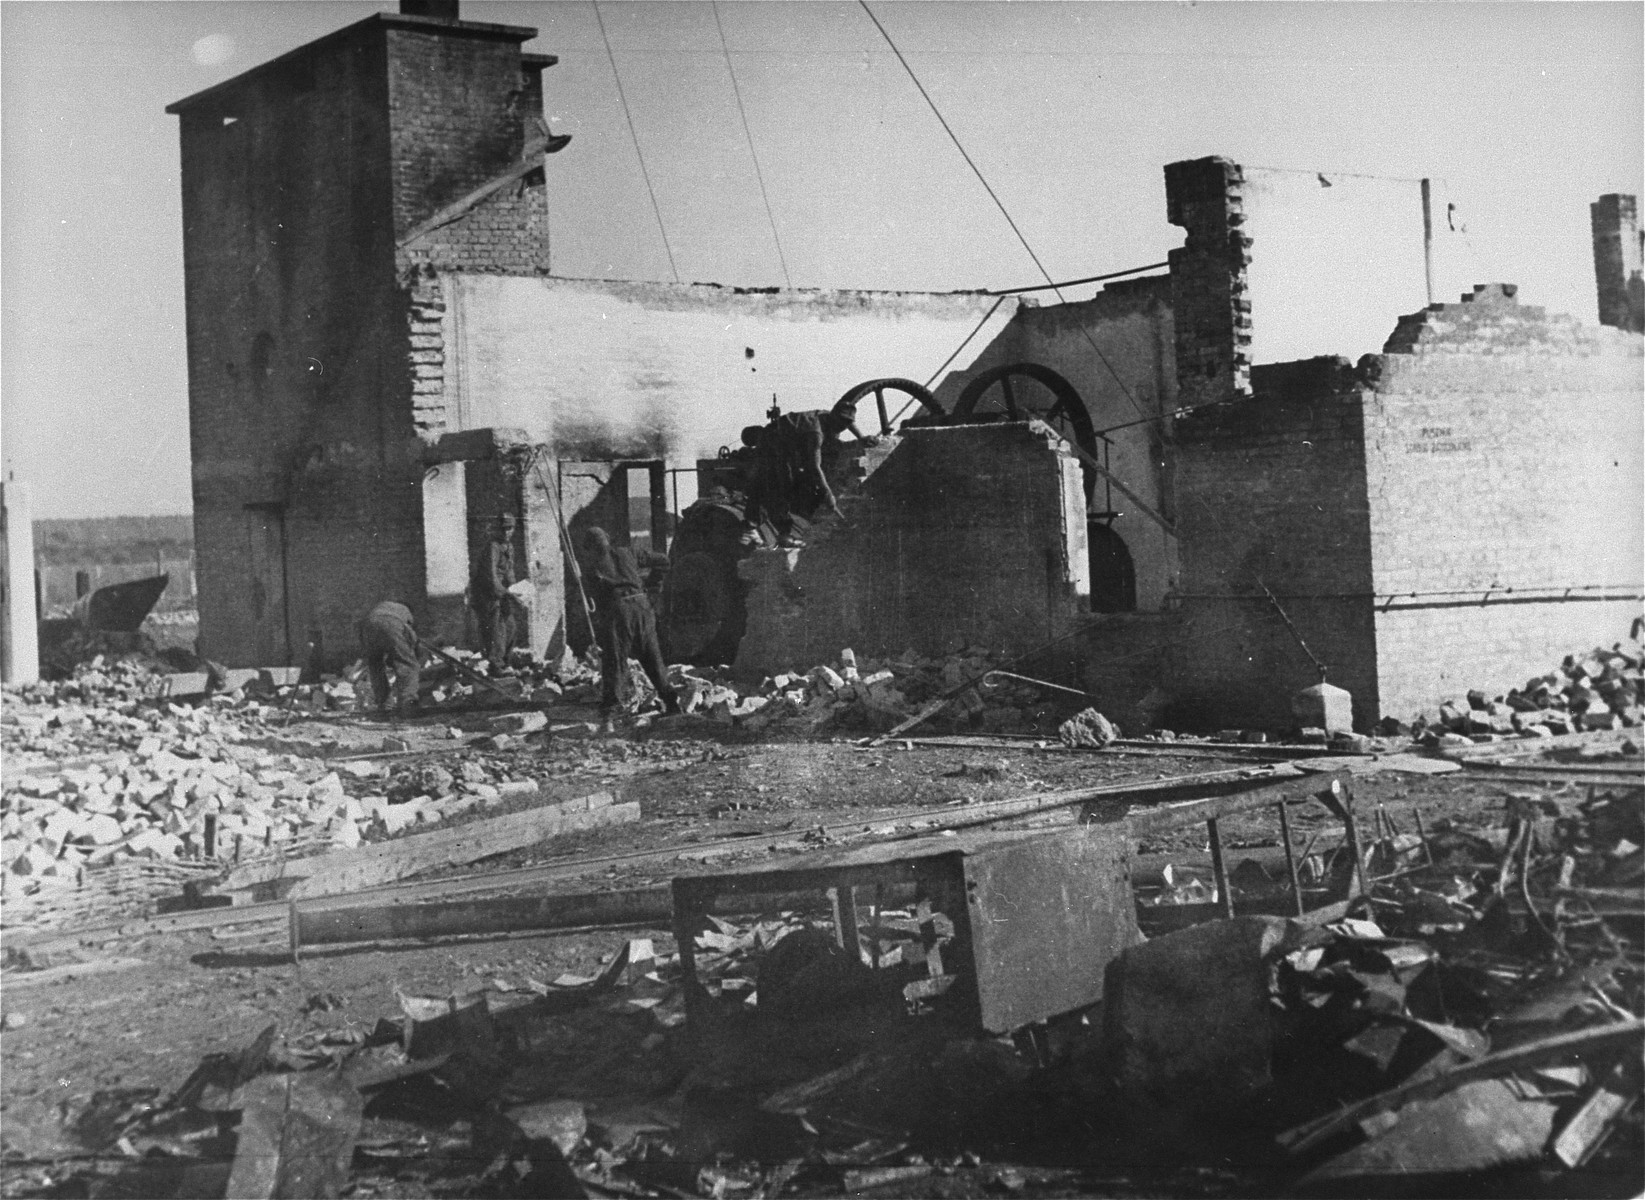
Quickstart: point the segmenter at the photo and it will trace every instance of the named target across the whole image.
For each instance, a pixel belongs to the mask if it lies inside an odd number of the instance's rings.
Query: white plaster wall
[[[465,471],[463,462],[450,462],[427,468],[423,482],[423,535],[427,595],[431,597],[461,597],[467,589],[469,572],[466,512]]]
[[[792,292],[741,294],[719,287],[475,275],[453,276],[448,293],[457,311],[447,325],[458,344],[448,348],[448,384],[456,384],[450,410],[465,428],[521,427],[555,444],[562,457],[663,457],[678,467],[737,443],[742,427],[763,423],[774,392],[783,411],[828,408],[849,386],[876,376],[904,376],[922,382],[957,348],[995,302],[986,295],[865,292]],[[950,368],[962,368],[1009,320],[1017,304],[1008,300]],[[864,409],[859,424],[874,433],[872,411]]]

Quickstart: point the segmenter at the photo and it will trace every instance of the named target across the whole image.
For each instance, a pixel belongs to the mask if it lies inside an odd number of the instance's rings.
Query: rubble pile
[[[290,714],[235,689],[193,708],[154,698],[163,678],[138,663],[92,661],[71,679],[8,690],[0,723],[8,764],[0,806],[0,879],[9,902],[44,892],[72,890],[87,882],[83,872],[139,860],[212,865],[354,847],[507,802],[517,794],[535,794],[536,784],[505,758],[471,754],[448,767],[433,764],[363,760],[327,764],[314,758],[264,749]],[[319,685],[295,703],[335,699],[347,684]]]
[[[592,975],[565,973],[546,981],[501,968],[478,990],[449,996],[396,995],[395,1012],[370,1022],[344,1019],[281,1040],[273,1024],[241,1051],[211,1054],[167,1096],[152,1088],[99,1092],[82,1108],[8,1114],[7,1147],[34,1160],[40,1186],[92,1185],[92,1194],[374,1195],[412,1183],[442,1195],[534,1196],[780,1194],[788,1184],[830,1194],[978,1166],[976,1155],[933,1155],[897,1124],[877,1127],[834,1114],[842,1089],[930,1087],[943,1096],[970,1089],[991,1102],[1002,1077],[1017,1084],[1032,1073],[1014,1050],[1001,1042],[897,1032],[843,1065],[818,1072],[817,1056],[839,1055],[839,1042],[812,1029],[797,1041],[787,1019],[762,1018],[757,988],[796,963],[817,963],[812,944],[833,945],[825,914],[782,913],[744,924],[716,920],[700,937],[696,970],[736,1028],[694,1030],[685,1015],[677,954],[658,954],[649,939],[631,939]],[[312,1191],[281,1190],[275,1178],[312,1180]],[[304,1011],[327,1012],[331,998],[317,993]]]
[[[683,710],[751,730],[815,734],[831,729],[865,729],[884,732],[940,700],[948,701],[926,720],[931,728],[970,729],[1002,733],[1054,732],[1056,706],[1045,702],[1043,690],[1020,681],[982,682],[986,673],[1010,665],[1003,655],[978,647],[969,647],[953,655],[932,658],[910,650],[893,659],[859,659],[851,649],[843,649],[837,662],[766,678],[756,689],[737,690],[726,672],[680,665],[669,668],[671,681],[679,690]]]
[[[1567,656],[1558,670],[1529,679],[1522,687],[1491,699],[1478,690],[1468,692],[1464,700],[1443,703],[1434,722],[1420,716],[1410,729],[1413,736],[1427,746],[1460,745],[1491,736],[1549,737],[1585,731],[1610,730],[1641,725],[1645,700],[1645,673],[1642,669],[1642,649],[1637,642],[1626,648],[1620,643],[1610,649],[1598,648],[1587,654]]]
[[[1645,1008],[1645,789],[1573,789],[1510,796],[1505,827],[1473,833],[1440,820],[1427,835],[1384,838],[1372,854],[1372,892],[1360,915],[1319,929],[1277,917],[1250,916],[1195,925],[1126,952],[1109,969],[1106,1018],[1118,1103],[1142,1141],[1195,1134],[1278,1145],[1285,1170],[1304,1172],[1297,1194],[1443,1194],[1440,1178],[1516,1164],[1558,1172],[1588,1162],[1619,1122],[1632,1133],[1615,1141],[1637,1148],[1639,1117],[1625,1115],[1642,1088],[1639,1066]],[[1263,889],[1235,887],[1236,899],[1256,899]],[[1188,903],[1215,894],[1201,891],[1167,902]],[[1402,1173],[1405,1191],[1387,1190]]]

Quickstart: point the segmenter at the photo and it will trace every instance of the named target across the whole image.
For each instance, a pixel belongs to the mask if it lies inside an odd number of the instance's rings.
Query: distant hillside
[[[40,519],[33,523],[37,561],[42,564],[123,563],[154,562],[157,551],[166,560],[189,559],[193,549],[193,523],[190,515],[167,515],[74,519]]]

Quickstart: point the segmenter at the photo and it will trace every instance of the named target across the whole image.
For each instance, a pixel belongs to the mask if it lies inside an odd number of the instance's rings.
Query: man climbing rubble
[[[627,547],[614,547],[606,530],[591,526],[580,536],[581,566],[592,610],[593,625],[601,656],[602,708],[608,715],[620,705],[619,682],[627,670],[630,658],[637,659],[670,714],[680,712],[679,700],[668,679],[657,636],[655,617],[645,590],[640,568],[667,568],[667,557],[644,549],[637,554]]]
[[[392,700],[394,708],[403,712],[417,708],[421,665],[419,649],[412,613],[405,605],[392,601],[382,601],[356,623],[356,631],[373,690],[376,707],[381,710],[389,709],[391,697],[389,670],[393,672]]]
[[[519,579],[515,564],[514,540],[517,523],[514,515],[505,513],[497,518],[494,536],[476,558],[470,580],[470,603],[476,614],[483,651],[494,675],[506,669],[508,652],[514,642],[513,599],[509,590]]]
[[[762,521],[769,520],[775,528],[781,548],[800,548],[805,542],[794,531],[795,517],[810,521],[819,511],[842,515],[823,464],[837,457],[841,435],[849,430],[859,442],[872,446],[879,439],[865,436],[856,426],[856,403],[846,398],[829,411],[811,410],[777,415],[759,432],[745,518],[744,542],[757,542]]]

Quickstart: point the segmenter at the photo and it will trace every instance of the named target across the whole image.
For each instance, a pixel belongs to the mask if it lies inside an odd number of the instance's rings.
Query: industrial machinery
[[[719,664],[733,660],[746,623],[745,584],[737,573],[738,562],[758,549],[775,545],[774,532],[766,525],[753,537],[745,523],[748,488],[756,452],[748,447],[722,447],[718,461],[699,475],[699,500],[682,512],[670,550],[671,568],[663,591],[660,630],[665,656],[672,662]],[[840,399],[862,403],[872,395],[880,433],[889,434],[897,428],[1041,419],[1094,459],[1108,462],[1110,441],[1095,431],[1088,410],[1075,388],[1056,371],[1037,363],[1019,361],[980,373],[965,386],[950,413],[927,387],[908,379],[891,377],[867,380],[848,389]],[[1105,492],[1105,508],[1094,511],[1099,473],[1084,467],[1093,586],[1092,607],[1098,611],[1123,611],[1135,608],[1135,579],[1130,554],[1110,525],[1120,515]],[[920,410],[899,423],[899,415],[915,404]],[[888,393],[900,401],[895,413],[887,402]],[[832,477],[834,466],[825,456],[824,468]]]

